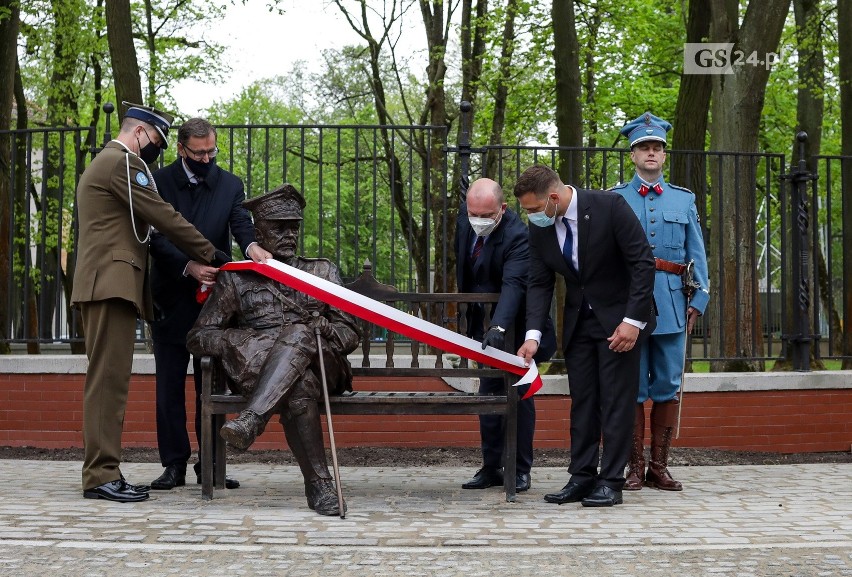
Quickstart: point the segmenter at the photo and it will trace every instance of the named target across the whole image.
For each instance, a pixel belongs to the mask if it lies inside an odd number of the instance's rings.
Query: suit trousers
[[[137,316],[136,307],[131,302],[117,298],[80,303],[81,315],[88,361],[83,400],[83,432],[84,458],[82,470],[82,487],[86,490],[117,480],[121,477],[120,469],[121,441],[132,366]]]
[[[533,460],[533,445],[536,417],[534,402],[533,398],[518,401],[517,430],[517,446],[516,469],[517,474],[530,472]],[[499,468],[503,466],[503,453],[505,441],[505,433],[504,418],[499,415],[479,415],[483,463],[484,467]],[[480,380],[479,394],[505,394],[507,385],[505,380],[501,378],[484,378]],[[526,391],[526,386],[517,392],[521,398]]]
[[[571,461],[569,469],[571,481],[582,485],[593,484],[606,486],[620,491],[624,483],[624,469],[630,454],[639,376],[640,346],[635,346],[631,351],[620,353],[609,350],[608,335],[590,309],[582,316],[565,350],[565,357],[571,396]],[[603,455],[599,454],[601,441],[603,446]],[[600,473],[596,472],[600,455]]]
[[[186,381],[188,364],[191,355],[183,344],[159,342],[155,340],[153,345],[156,368],[156,415],[158,447],[162,466],[166,467],[170,465],[186,465],[191,455],[191,448],[187,428],[186,399]],[[200,359],[193,357],[195,396],[195,427],[196,439],[200,447],[201,416],[200,411],[201,379]]]

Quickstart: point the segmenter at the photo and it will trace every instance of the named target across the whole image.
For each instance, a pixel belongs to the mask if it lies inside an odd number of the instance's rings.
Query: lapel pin
[[[584,220],[589,220],[590,218],[588,214],[584,215]]]

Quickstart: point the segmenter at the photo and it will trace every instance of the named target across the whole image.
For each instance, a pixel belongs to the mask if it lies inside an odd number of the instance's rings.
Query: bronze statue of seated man
[[[308,506],[324,516],[340,514],[336,488],[327,464],[318,406],[322,398],[321,370],[315,328],[319,327],[328,386],[331,395],[351,390],[351,368],[346,356],[357,347],[360,334],[354,317],[273,280],[249,271],[220,271],[216,284],[187,339],[187,348],[195,355],[209,355],[217,358],[229,378],[231,389],[249,399],[248,407],[222,427],[219,434],[237,450],[247,450],[262,432],[273,414],[278,413],[289,445],[303,473]],[[338,268],[326,259],[305,258],[295,255],[305,200],[291,184],[285,185],[242,204],[253,213],[257,242],[282,262],[338,284],[342,284]]]

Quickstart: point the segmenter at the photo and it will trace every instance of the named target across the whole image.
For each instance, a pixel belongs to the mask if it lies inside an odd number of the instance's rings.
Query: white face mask
[[[495,229],[499,222],[499,218],[495,219],[489,218],[469,217],[469,221],[473,230],[477,236],[482,237],[488,236]]]

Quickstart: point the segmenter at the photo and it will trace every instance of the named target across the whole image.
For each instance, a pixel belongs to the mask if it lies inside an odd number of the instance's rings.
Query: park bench
[[[361,352],[363,356],[360,366],[351,366],[357,388],[358,378],[395,377],[411,377],[412,382],[425,377],[501,377],[507,380],[507,394],[495,395],[461,392],[383,391],[355,391],[329,397],[332,414],[359,415],[502,415],[505,419],[504,488],[507,502],[514,502],[516,490],[517,414],[518,393],[516,388],[510,385],[514,378],[500,370],[487,367],[477,367],[464,358],[455,366],[445,366],[446,355],[436,350],[434,366],[420,366],[421,344],[413,341],[396,343],[400,338],[389,330],[383,342],[375,342],[372,337],[377,331],[374,325],[362,320]],[[242,396],[231,393],[225,375],[214,358],[205,356],[202,360],[201,430],[202,496],[205,500],[213,499],[213,488],[224,489],[226,469],[226,443],[219,437],[214,457],[212,446],[213,434],[218,435],[227,414],[237,413],[246,407],[246,401]],[[466,330],[466,312],[470,306],[484,306],[487,312],[500,296],[496,293],[432,293],[400,292],[396,288],[376,281],[369,261],[360,276],[346,287],[361,294],[465,334]],[[395,367],[394,355],[398,347],[411,355],[410,367]],[[383,348],[384,366],[373,366],[369,360],[374,348]],[[512,334],[507,334],[506,342],[512,342]],[[321,400],[321,414],[326,410]]]

